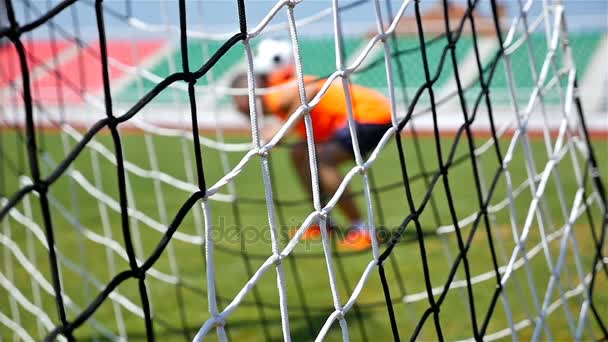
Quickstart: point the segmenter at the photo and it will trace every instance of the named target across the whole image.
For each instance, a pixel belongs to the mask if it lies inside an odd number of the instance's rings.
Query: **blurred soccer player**
[[[312,122],[314,139],[317,151],[318,174],[322,193],[330,195],[336,192],[343,179],[339,166],[344,163],[354,160],[354,152],[347,119],[348,113],[344,90],[340,80],[334,80],[319,102],[310,112]],[[390,102],[384,96],[373,90],[352,83],[350,87],[351,100],[360,152],[365,156],[374,149],[384,134],[391,126]],[[352,196],[347,188],[338,203],[338,207],[349,221],[351,229],[337,247],[343,250],[363,250],[371,247],[371,235]],[[294,86],[272,92],[262,96],[262,112],[273,114],[284,122],[301,105],[298,88]],[[311,192],[311,176],[306,143],[306,131],[304,121],[300,120],[295,127],[296,133],[302,140],[291,149],[291,158],[304,188]],[[256,57],[256,66],[262,65],[263,73],[256,78],[257,87],[269,87],[283,84],[294,79],[294,68],[290,62],[279,60],[290,56],[286,56],[270,59],[277,62],[269,71]],[[311,76],[305,76],[305,82],[307,101],[311,101],[314,96],[319,92],[325,81]],[[245,114],[249,114],[249,105],[248,96],[235,96],[234,101],[238,110]],[[236,88],[247,88],[247,77],[244,72],[235,76],[231,85]],[[309,227],[302,239],[317,239],[321,234],[319,226]],[[278,131],[280,127],[266,127],[262,133],[267,141]],[[281,51],[278,45],[274,51]]]

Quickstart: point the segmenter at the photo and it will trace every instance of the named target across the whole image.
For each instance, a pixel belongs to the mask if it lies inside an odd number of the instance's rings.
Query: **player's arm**
[[[282,91],[278,106],[281,112],[286,113],[289,115],[293,114],[301,105],[299,89],[295,86]],[[273,125],[265,127],[262,133],[265,141],[271,140],[278,132],[281,129],[282,125]],[[317,86],[318,82],[315,82],[305,85],[307,102],[310,102],[320,90],[320,86]],[[301,120],[299,124],[304,124]]]
[[[279,106],[282,112],[290,114],[294,113],[301,105],[299,90],[297,86],[291,87],[285,90],[285,94],[281,98]],[[317,94],[320,90],[322,85],[320,82],[312,82],[305,84],[306,96],[307,102],[310,102]]]

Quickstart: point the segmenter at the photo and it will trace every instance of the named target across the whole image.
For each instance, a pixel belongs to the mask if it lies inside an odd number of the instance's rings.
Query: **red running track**
[[[96,96],[103,95],[103,81],[101,60],[99,44],[96,40],[85,48],[79,47],[72,54],[66,53],[70,56],[61,63],[57,69],[53,69],[32,80],[32,95],[35,101],[47,105],[56,105],[62,103],[68,105],[83,104],[85,99],[83,95]],[[140,41],[134,42],[123,40],[112,40],[107,42],[107,48],[108,60],[112,59],[128,67],[132,67],[155,55],[164,45],[164,41]],[[109,68],[110,84],[115,85],[117,81],[130,76],[127,72],[110,65]],[[47,53],[40,57],[53,67],[53,55],[49,48]],[[42,50],[45,46],[50,46],[50,42],[37,41],[32,51]],[[13,73],[13,78],[20,75],[20,69]],[[21,94],[12,98],[20,102]],[[69,43],[63,43],[66,49]]]
[[[74,44],[67,41],[56,41],[54,49],[51,41],[34,41],[28,42],[27,39],[24,43],[29,70],[32,70],[42,64],[52,60],[53,55],[58,55],[65,51],[68,47]],[[15,81],[21,81],[21,70],[17,52],[13,45],[8,43],[0,47],[0,89]]]

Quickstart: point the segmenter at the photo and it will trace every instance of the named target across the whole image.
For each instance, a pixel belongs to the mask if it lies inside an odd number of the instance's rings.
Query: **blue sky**
[[[187,2],[188,21],[191,28],[212,32],[228,32],[237,30],[238,26],[236,0],[196,0]],[[130,12],[139,19],[150,23],[163,24],[168,19],[171,24],[178,25],[178,10],[177,1],[171,0],[152,1],[148,0],[105,0],[104,6],[123,16]],[[566,7],[570,29],[575,30],[587,29],[608,31],[608,0],[563,0]],[[73,31],[75,16],[78,20],[81,33],[86,34],[96,34],[93,0],[84,0],[55,17],[55,22],[63,27]],[[343,12],[341,16],[346,33],[357,34],[374,28],[375,20],[372,0],[364,4]],[[246,7],[249,26],[253,27],[266,15],[275,2],[267,0],[246,0]],[[122,36],[141,35],[142,33],[128,27],[124,20],[106,15],[106,25],[109,36],[118,37]],[[14,1],[20,21],[29,21],[36,16],[36,12],[43,11],[59,1],[36,0],[30,2],[39,10],[27,10],[22,1]],[[331,6],[331,0],[306,0],[296,6],[296,18],[307,17]],[[301,30],[303,34],[332,33],[331,16]],[[518,11],[518,0],[503,1],[511,15]],[[489,13],[489,0],[480,0],[480,13]],[[421,0],[423,10],[440,2],[435,0]],[[285,21],[287,17],[284,10],[274,18],[273,23]],[[542,4],[542,0],[534,0],[532,13],[538,13]],[[400,1],[391,0],[394,10],[398,8]],[[407,10],[407,14],[413,14],[413,3]],[[340,4],[349,4],[352,0],[341,0]],[[456,3],[466,3],[466,0],[457,0]]]

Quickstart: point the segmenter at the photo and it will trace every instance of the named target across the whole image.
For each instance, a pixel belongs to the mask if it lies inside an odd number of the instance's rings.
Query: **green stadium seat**
[[[211,69],[211,74],[207,74],[196,83],[199,85],[209,85],[211,77],[216,79],[222,76],[242,59],[244,55],[244,49],[242,44],[237,44],[230,49]],[[198,70],[210,56],[217,51],[223,42],[209,41],[197,41],[188,44],[189,60],[189,66],[191,70]],[[160,61],[150,69],[150,72],[162,78],[165,78],[174,72],[182,70],[182,59],[180,49],[174,48],[171,53]],[[131,102],[142,97],[140,93],[147,93],[158,83],[145,78],[139,80],[135,79],[126,86],[117,97],[117,101]],[[154,101],[167,102],[172,102],[174,95],[177,102],[187,102],[187,94],[180,90],[174,90],[169,88],[156,97]],[[175,95],[170,93],[175,91]]]
[[[321,77],[328,76],[336,70],[335,61],[335,49],[333,37],[301,37],[299,43],[304,73]],[[397,61],[401,62],[404,72],[409,97],[425,83],[425,79],[422,56],[418,48],[419,44],[418,38],[412,36],[397,38],[398,50],[403,52],[393,60],[393,73],[398,72]],[[352,76],[353,82],[387,92],[387,82],[382,49],[379,54],[369,54],[367,59]],[[518,100],[525,100],[529,97],[534,84],[526,45],[522,44],[511,56],[511,62],[515,75]],[[603,34],[596,32],[571,32],[571,40],[579,77],[585,74],[593,52],[597,47]],[[208,56],[214,53],[221,46],[221,42],[209,41],[198,41],[189,43],[189,59],[191,71],[201,67]],[[156,82],[143,78],[132,80],[116,97],[118,102],[133,102],[155,86]],[[216,79],[223,76],[244,58],[244,47],[237,43],[212,69],[212,77]],[[505,76],[504,64],[501,60],[496,69],[491,85],[491,91],[498,102],[508,105],[509,99],[508,81]],[[447,44],[447,38],[434,39],[430,36],[427,40],[427,57],[432,78],[437,74],[442,54]],[[181,55],[178,49],[173,49],[170,55],[162,59],[149,70],[153,73],[163,78],[171,74],[170,61],[174,64],[175,70],[181,70]],[[547,48],[546,36],[539,34],[534,34],[530,37],[538,71],[540,71]],[[345,62],[349,60],[367,44],[368,39],[344,37]],[[450,54],[448,52],[433,89],[441,89],[449,79],[453,79],[453,68]],[[473,43],[472,37],[463,35],[456,45],[457,57],[459,64],[472,51]],[[174,97],[179,103],[188,101],[186,93],[180,90],[168,89],[157,96],[155,101],[172,102]],[[472,100],[480,93],[478,84],[471,87],[467,92],[467,97]],[[560,101],[557,92],[552,92],[544,99],[549,103],[556,104]],[[197,84],[206,85],[210,83],[211,77],[205,76]],[[395,86],[400,87],[400,80],[395,73]],[[559,52],[555,58],[562,58]]]
[[[393,69],[395,86],[400,88],[400,81],[396,74],[398,71],[398,62],[400,62],[404,72],[406,87],[411,96],[415,90],[419,88],[426,82],[423,64],[422,54],[418,48],[419,44],[418,38],[414,37],[403,37],[397,39],[397,49],[391,44],[393,54],[398,54],[398,57],[393,57]],[[447,54],[441,70],[439,70],[440,60],[444,49],[447,44],[447,38],[440,38],[430,43],[430,37],[427,41],[427,57],[431,79],[439,72],[439,76],[435,83],[435,89],[440,89],[443,84],[453,76],[452,61],[449,53]],[[379,62],[368,68],[361,67],[362,71],[355,73],[354,78],[356,82],[369,87],[376,88],[385,92],[387,91],[387,81],[383,54],[379,54],[373,58]],[[461,60],[466,54],[472,46],[472,39],[468,37],[462,37],[457,44],[457,59]]]
[[[317,38],[313,37],[304,37],[298,40],[305,74],[320,76],[328,76],[336,70],[335,64],[334,41],[332,37]],[[188,44],[190,69],[195,70],[201,67],[204,61],[221,46],[221,42],[205,42],[201,41]],[[213,78],[217,79],[225,75],[232,68],[244,59],[245,53],[242,44],[236,44],[211,69]],[[140,92],[146,93],[155,86],[156,82],[143,78],[139,80],[134,80],[118,94],[117,101],[130,102],[135,101],[141,97]],[[164,58],[151,68],[150,72],[163,78],[171,74],[170,62],[174,64],[174,70],[182,71],[182,58],[178,48],[174,48],[170,55]],[[188,100],[184,91],[169,89],[156,96],[155,101],[166,102],[172,102],[174,95],[178,102],[184,102]],[[350,56],[361,43],[360,39],[344,38],[345,57]],[[207,75],[197,82],[198,85],[208,85],[212,80]],[[255,41],[253,45],[255,49]]]
[[[528,100],[535,85],[531,66],[527,44],[523,43],[517,50],[513,52],[510,58],[515,80],[517,100],[524,104]],[[587,67],[594,52],[603,34],[595,32],[570,32],[570,38],[577,67],[579,78],[587,71]],[[504,63],[500,61],[496,69],[491,85],[492,93],[499,96],[494,96],[495,100],[500,100],[507,103],[509,99],[508,81],[506,77]],[[537,72],[540,73],[547,51],[548,42],[545,34],[533,34],[530,38],[534,59],[535,59]],[[560,96],[558,91],[552,90],[544,98],[545,102],[551,104],[559,105]],[[545,85],[550,81],[554,74],[554,70],[550,70]],[[556,58],[562,59],[561,48],[556,53]],[[566,77],[562,81],[562,85],[565,85]],[[558,65],[562,62],[558,61]]]
[[[299,40],[300,48],[300,53],[302,60],[304,74],[319,76],[328,76],[336,71],[336,62],[334,38],[330,36],[321,38],[304,38]],[[353,55],[363,42],[359,39],[353,38],[344,38],[343,43],[345,65],[349,57]]]

